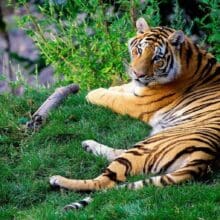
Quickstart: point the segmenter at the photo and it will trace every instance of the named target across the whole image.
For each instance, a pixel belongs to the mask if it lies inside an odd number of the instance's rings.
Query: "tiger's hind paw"
[[[85,151],[95,154],[93,155],[98,155],[97,150],[97,146],[100,145],[99,143],[93,140],[86,140],[82,142],[82,147]]]
[[[64,177],[57,175],[53,176],[52,175],[49,179],[49,181],[50,185],[54,188],[57,188],[62,187],[61,182],[61,181]]]

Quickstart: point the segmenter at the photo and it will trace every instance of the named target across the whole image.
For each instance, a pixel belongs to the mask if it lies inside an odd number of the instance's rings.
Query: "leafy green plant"
[[[205,40],[209,44],[212,46],[209,49],[211,52],[215,54],[219,62],[220,60],[220,22],[219,18],[220,12],[219,1],[217,0],[210,0],[212,1],[204,0],[199,0],[207,7],[205,8],[209,10],[209,12],[204,18],[200,19],[196,19],[196,21],[201,27],[201,28],[205,30],[207,34]]]
[[[25,121],[51,93],[53,89],[43,89],[39,91],[29,89],[22,98],[11,95],[0,95],[0,101],[2,109],[0,116],[0,171],[1,175],[0,182],[0,219],[94,219],[211,219],[218,219],[220,215],[220,176],[217,172],[209,175],[209,184],[202,182],[186,183],[182,185],[162,188],[152,187],[145,187],[141,190],[113,189],[91,193],[95,201],[84,209],[63,213],[62,206],[81,199],[88,195],[87,193],[80,193],[62,190],[55,191],[50,188],[48,181],[48,177],[55,174],[60,174],[68,177],[85,179],[97,177],[108,163],[104,158],[96,156],[84,151],[80,142],[87,139],[94,139],[109,146],[121,148],[128,147],[144,138],[149,132],[149,127],[144,123],[131,118],[113,113],[109,110],[88,104],[85,100],[85,92],[70,96],[56,109],[51,112],[46,124],[37,132],[30,135],[24,132],[22,126]],[[129,182],[143,178],[143,176],[130,177]]]
[[[106,7],[104,3],[99,4],[99,1],[89,1],[88,4],[79,3],[80,7],[79,13],[82,17],[85,16],[85,18],[79,18],[75,17],[66,8],[68,6],[62,6],[57,11],[57,5],[49,4],[49,12],[46,7],[40,7],[41,13],[50,18],[43,21],[37,19],[33,16],[29,14],[24,16],[22,26],[28,20],[34,24],[35,32],[31,33],[47,62],[48,63],[52,63],[56,68],[56,72],[63,74],[66,78],[68,80],[80,83],[81,87],[88,88],[92,87],[105,86],[118,81],[125,80],[127,76],[124,73],[124,68],[122,59],[126,57],[127,49],[126,45],[127,39],[132,35],[127,30],[132,30],[130,20],[126,14],[119,17],[113,18],[110,15],[106,17]],[[66,14],[64,17],[64,9]],[[53,31],[49,30],[53,27]]]
[[[38,5],[38,9],[43,16],[38,16],[30,11],[28,2],[24,0],[20,0],[21,4],[25,6],[28,12],[23,18],[19,20],[20,26],[25,29],[32,36],[45,59],[47,64],[52,64],[58,74],[64,75],[64,80],[68,82],[73,81],[80,84],[82,88],[90,89],[96,87],[106,87],[124,82],[128,79],[123,63],[124,59],[129,60],[129,56],[127,50],[127,40],[135,34],[135,29],[134,27],[136,19],[141,16],[145,18],[151,26],[158,26],[161,22],[161,13],[160,6],[162,2],[168,2],[165,0],[158,1],[154,0],[142,1],[137,0],[123,1],[119,0],[112,3],[107,3],[107,1],[97,0],[73,0],[75,1],[57,0],[45,1],[40,5]],[[185,12],[180,6],[178,0],[176,0],[171,3],[173,7],[171,7],[171,27],[184,30],[190,36],[192,28],[196,25],[203,30],[205,30],[204,35],[206,43],[211,46],[211,51],[216,53],[219,58],[219,21],[218,17],[219,13],[218,5],[216,0],[209,1],[205,0],[200,0],[202,6],[209,9],[210,14],[204,17],[201,21],[193,20],[189,22],[185,23]],[[32,29],[29,28],[32,24]]]
[[[128,79],[123,63],[123,59],[129,59],[127,49],[127,42],[130,37],[134,35],[135,31],[132,22],[130,10],[143,11],[149,21],[148,17],[155,16],[156,19],[151,21],[152,25],[159,25],[159,13],[158,6],[154,0],[148,2],[149,7],[145,6],[138,1],[134,1],[132,5],[127,1],[119,1],[119,10],[110,5],[99,0],[91,0],[89,1],[74,1],[75,5],[67,1],[62,4],[58,4],[54,1],[50,1],[45,3],[39,7],[40,12],[44,15],[44,19],[38,19],[29,12],[19,21],[21,27],[26,29],[33,38],[40,49],[47,63],[55,66],[56,72],[64,75],[66,80],[80,83],[81,87],[89,89],[94,87],[107,86],[114,84],[118,84]],[[34,29],[32,30],[27,26],[27,22],[33,24]],[[27,3],[21,2],[26,6],[27,10],[30,10]]]

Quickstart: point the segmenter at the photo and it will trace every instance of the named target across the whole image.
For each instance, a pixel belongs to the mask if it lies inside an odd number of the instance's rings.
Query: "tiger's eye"
[[[132,50],[132,55],[135,56],[137,55],[137,50]]]
[[[164,63],[164,61],[162,60],[160,60],[156,62],[156,64],[158,67],[162,67]]]

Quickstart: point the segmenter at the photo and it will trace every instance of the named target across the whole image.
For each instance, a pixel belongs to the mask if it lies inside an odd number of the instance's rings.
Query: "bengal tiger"
[[[131,149],[117,149],[109,147],[92,140],[83,141],[82,147],[87,151],[99,156],[105,156],[111,163],[102,174],[93,179],[83,180],[70,179],[57,175],[50,178],[51,186],[57,186],[76,191],[91,191],[105,189],[114,187],[119,183],[125,182],[128,175],[147,174],[153,174],[153,176],[145,179],[116,186],[132,189],[138,189],[148,185],[163,186],[177,184],[203,176],[219,160],[220,152],[220,67],[213,55],[200,48],[195,44],[180,30],[176,30],[166,27],[150,27],[142,17],[136,21],[137,35],[129,40],[129,48],[131,59],[128,70],[132,82],[121,86],[111,87],[109,89],[101,88],[89,92],[86,98],[90,103],[109,108],[115,112],[137,118],[150,124],[153,128],[149,137],[137,143]],[[67,205],[66,209],[72,208],[76,209],[84,206],[91,202],[91,198],[89,197],[81,201]]]

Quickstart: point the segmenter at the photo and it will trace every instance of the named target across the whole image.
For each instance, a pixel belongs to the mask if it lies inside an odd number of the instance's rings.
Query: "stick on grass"
[[[65,98],[70,94],[74,94],[78,92],[79,88],[79,86],[75,84],[70,84],[70,85],[62,87],[56,89],[54,93],[47,98],[47,99],[33,115],[32,114],[31,120],[26,123],[26,128],[29,130],[38,130],[43,124],[48,116],[48,113],[53,109],[57,107],[62,101]]]

